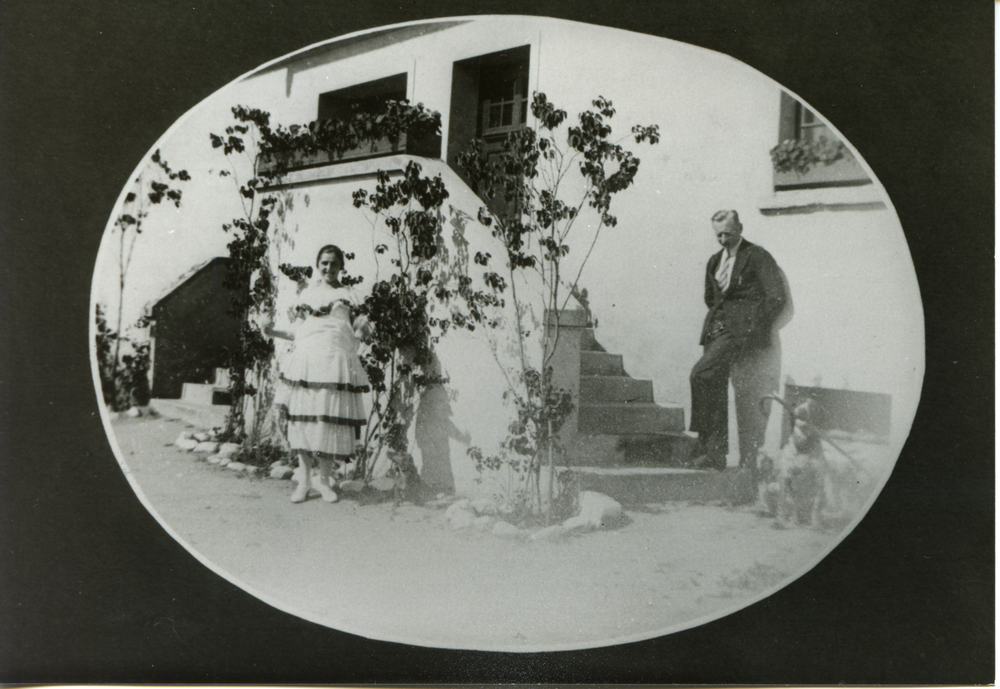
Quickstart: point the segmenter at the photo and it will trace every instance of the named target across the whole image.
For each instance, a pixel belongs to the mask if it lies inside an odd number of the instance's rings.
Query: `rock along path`
[[[545,543],[506,539],[473,530],[455,531],[444,516],[444,507],[360,503],[345,499],[329,505],[316,497],[298,505],[289,502],[292,482],[252,477],[207,463],[170,445],[186,427],[182,422],[146,417],[117,419],[112,426],[132,478],[162,522],[221,575],[281,609],[319,623],[361,636],[427,646],[518,651],[553,650],[598,646],[650,637],[692,626],[696,620],[740,608],[751,599],[799,575],[839,538],[836,533],[797,528],[778,530],[754,507],[669,503],[628,510],[626,524],[615,530],[593,532]]]

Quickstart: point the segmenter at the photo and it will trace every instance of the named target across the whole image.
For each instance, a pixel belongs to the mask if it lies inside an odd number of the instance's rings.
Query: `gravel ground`
[[[331,505],[315,498],[298,505],[291,503],[292,482],[250,477],[209,464],[170,445],[186,427],[181,421],[144,417],[114,421],[113,428],[134,487],[167,530],[207,566],[269,604],[312,621],[366,637],[426,646],[487,650],[532,651],[593,647],[652,637],[694,626],[742,607],[802,574],[841,538],[839,532],[802,527],[776,529],[759,505],[736,508],[717,504],[668,503],[627,510],[626,524],[618,529],[578,535],[551,544],[502,539],[489,533],[452,530],[444,516],[444,508],[386,503],[363,505],[347,499]]]

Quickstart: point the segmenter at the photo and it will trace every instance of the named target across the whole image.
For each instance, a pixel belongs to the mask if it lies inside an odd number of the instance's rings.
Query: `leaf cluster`
[[[440,245],[441,225],[440,208],[449,195],[440,175],[430,178],[423,176],[420,164],[411,160],[406,166],[402,179],[393,182],[388,172],[380,169],[377,173],[377,184],[374,192],[370,193],[361,188],[353,194],[353,205],[357,208],[367,208],[381,217],[393,236],[401,239],[408,248],[408,258],[418,262],[431,260],[437,255]],[[378,253],[385,253],[387,247],[382,245],[376,249]],[[398,205],[401,214],[395,215],[391,212]]]
[[[852,157],[851,153],[841,141],[831,140],[824,136],[820,136],[816,141],[808,141],[801,139],[793,139],[785,140],[770,150],[772,165],[775,171],[780,173],[793,172],[803,175],[815,166],[820,165],[828,166],[841,159]]]
[[[175,207],[180,207],[183,192],[175,186],[171,186],[170,182],[183,181],[190,181],[191,177],[186,170],[173,171],[162,156],[158,148],[152,155],[150,159],[153,164],[152,171],[144,171],[135,180],[136,191],[130,191],[125,197],[125,208],[129,209],[116,219],[115,224],[123,233],[133,227],[137,235],[142,233],[142,221],[148,216],[148,203],[158,205],[165,199],[173,203]],[[145,191],[142,189],[146,174],[153,174]]]

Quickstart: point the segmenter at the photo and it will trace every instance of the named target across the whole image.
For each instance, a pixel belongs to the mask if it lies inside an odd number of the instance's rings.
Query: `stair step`
[[[627,466],[677,467],[685,465],[694,459],[693,455],[698,444],[698,440],[688,436],[682,432],[664,434],[621,436],[623,463]]]
[[[675,501],[701,501],[724,500],[739,503],[753,502],[758,495],[751,472],[745,469],[732,468],[723,472],[672,468],[649,468],[611,469],[595,467],[574,467],[565,471],[571,471],[578,477],[580,489],[600,492],[613,498],[623,505],[636,505]]]
[[[582,435],[594,435],[598,434],[621,435],[670,433],[681,433],[685,430],[683,406],[663,406],[647,403],[608,403],[592,404],[580,403],[578,410],[577,432]]]
[[[581,351],[587,351],[606,352],[607,350],[597,341],[593,328],[588,328],[583,330],[580,340],[580,347]]]
[[[654,403],[652,381],[635,379],[627,376],[585,376],[581,375],[579,392],[581,403],[594,402],[639,402]]]
[[[626,376],[623,366],[623,355],[597,351],[580,351],[580,374],[588,376],[594,375],[599,376]]]
[[[671,467],[680,468],[688,465],[692,459],[698,441],[682,433],[662,433],[658,434],[612,435],[578,435],[567,444],[567,463],[571,466],[589,466],[607,468],[626,468],[647,467],[664,468]]]

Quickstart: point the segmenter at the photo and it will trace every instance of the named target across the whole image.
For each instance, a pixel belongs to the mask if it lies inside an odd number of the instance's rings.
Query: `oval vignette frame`
[[[177,541],[209,568],[275,608],[355,635],[424,646],[527,652],[588,648],[646,639],[705,624],[767,597],[819,563],[861,520],[887,481],[914,417],[923,375],[923,316],[913,268],[897,216],[873,172],[833,125],[767,77],[728,56],[665,39],[562,20],[497,16],[438,19],[382,27],[318,43],[264,65],[221,89],[187,113],[162,136],[133,176],[143,173],[153,152],[191,173],[180,208],[149,214],[131,269],[123,310],[141,311],[190,283],[213,257],[226,255],[222,224],[239,214],[239,192],[217,173],[228,161],[212,149],[207,136],[234,124],[228,108],[240,104],[266,109],[275,124],[304,124],[345,100],[370,97],[380,83],[404,94],[444,115],[440,157],[417,156],[429,174],[443,175],[455,207],[475,219],[478,200],[451,163],[458,136],[482,126],[481,103],[460,108],[462,80],[499,70],[527,46],[527,63],[517,77],[574,116],[600,95],[614,101],[616,132],[636,123],[660,125],[661,142],[636,151],[642,163],[634,184],[617,198],[618,235],[603,236],[582,277],[602,348],[620,355],[635,379],[652,381],[656,404],[690,410],[687,373],[698,358],[706,260],[717,249],[708,218],[718,209],[737,208],[748,240],[766,247],[786,273],[796,312],[781,334],[784,393],[822,390],[831,416],[850,417],[825,454],[829,464],[841,445],[871,475],[844,522],[827,529],[775,528],[752,511],[672,500],[659,509],[624,507],[630,523],[547,546],[453,533],[430,507],[390,511],[397,521],[358,520],[360,509],[387,519],[386,506],[288,504],[285,483],[244,479],[201,463],[160,443],[158,465],[122,451],[141,446],[140,424],[167,421],[103,417],[112,447],[139,499]],[[412,155],[405,150],[302,168],[284,189],[282,260],[306,266],[337,220],[336,241],[358,256],[348,269],[374,282],[374,257],[363,256],[373,236],[351,204],[350,191],[372,187],[375,169],[399,169]],[[466,449],[495,442],[505,429],[495,422],[501,390],[498,373],[483,368],[483,349],[442,339],[441,355],[454,399],[445,416],[457,431],[446,439],[453,486],[459,495],[481,495]],[[214,504],[213,493],[176,493],[193,475],[253,487],[253,507],[215,504],[260,531],[225,522],[190,524],[194,507]],[[803,172],[776,170],[770,154],[788,131],[801,138],[808,129],[842,145],[839,159]],[[110,238],[132,184],[120,195],[98,257],[91,308],[110,301],[115,288],[99,280],[116,257]],[[351,565],[309,546],[328,520]],[[765,447],[776,448],[787,431],[772,412]],[[343,592],[387,571],[400,573],[354,597]],[[581,69],[563,58],[584,42],[592,61]],[[778,148],[779,161],[811,154],[808,146]],[[430,563],[421,547],[403,557],[402,544],[422,543],[441,559]],[[648,555],[660,536],[681,549]],[[279,305],[290,305],[292,283],[278,283]],[[303,569],[314,581],[300,590],[292,583]],[[214,540],[260,549],[260,558]],[[95,386],[101,388],[92,328]],[[584,581],[576,587],[564,585],[572,571]],[[304,520],[313,530],[304,536],[294,525]],[[621,64],[644,64],[624,75]],[[338,520],[355,530],[336,530]],[[432,460],[416,457],[424,470]]]

